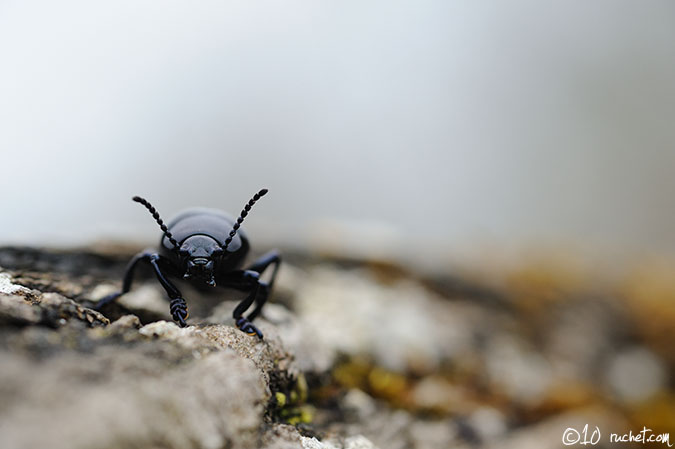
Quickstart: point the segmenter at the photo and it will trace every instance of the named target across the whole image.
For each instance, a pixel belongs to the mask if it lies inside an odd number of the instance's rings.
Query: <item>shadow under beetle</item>
[[[233,313],[236,325],[243,332],[263,338],[261,331],[251,323],[259,314],[267,299],[277,274],[282,259],[276,250],[266,253],[247,268],[241,269],[250,247],[247,237],[240,227],[254,204],[267,193],[267,189],[262,189],[251,198],[235,221],[219,210],[211,209],[187,209],[165,225],[155,208],[146,199],[136,196],[132,200],[145,206],[159,225],[163,233],[158,252],[145,251],[138,254],[129,262],[124,276],[122,290],[102,298],[94,308],[99,309],[129,291],[133,280],[134,271],[139,262],[148,262],[170,299],[170,311],[173,318],[181,327],[185,327],[188,316],[187,305],[181,293],[168,278],[182,278],[199,287],[218,285],[248,291],[248,295],[238,304]],[[273,272],[269,282],[260,281],[260,275],[272,264]],[[255,301],[255,308],[247,316],[243,315]]]

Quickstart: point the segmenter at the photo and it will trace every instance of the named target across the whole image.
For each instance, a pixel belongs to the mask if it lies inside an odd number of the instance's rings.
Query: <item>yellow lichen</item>
[[[275,397],[277,404],[278,407],[284,407],[286,404],[286,396],[285,394],[280,392],[276,392],[275,395]]]

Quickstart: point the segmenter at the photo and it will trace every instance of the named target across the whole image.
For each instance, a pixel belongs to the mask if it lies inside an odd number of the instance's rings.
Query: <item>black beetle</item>
[[[260,330],[251,323],[260,312],[267,299],[282,261],[277,251],[272,251],[262,256],[246,269],[241,269],[250,247],[247,237],[240,227],[251,208],[269,190],[261,189],[246,205],[235,222],[223,212],[213,209],[187,209],[165,225],[155,208],[146,199],[136,196],[132,200],[145,206],[159,225],[163,233],[158,252],[146,251],[139,253],[130,262],[124,275],[122,291],[103,297],[94,308],[99,309],[129,291],[133,280],[134,271],[139,262],[144,261],[151,265],[160,283],[170,298],[170,311],[173,318],[181,327],[185,327],[188,314],[186,302],[181,293],[167,278],[174,277],[186,279],[198,287],[214,286],[219,285],[249,292],[245,299],[238,304],[233,313],[237,327],[250,335],[263,336]],[[260,275],[271,265],[275,265],[269,282],[260,281]],[[255,309],[246,317],[242,316],[255,301]]]

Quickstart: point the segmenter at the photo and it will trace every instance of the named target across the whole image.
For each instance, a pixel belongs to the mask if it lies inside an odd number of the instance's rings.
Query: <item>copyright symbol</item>
[[[575,429],[570,427],[565,430],[562,437],[562,443],[567,446],[576,444],[580,440],[581,436],[579,432]]]

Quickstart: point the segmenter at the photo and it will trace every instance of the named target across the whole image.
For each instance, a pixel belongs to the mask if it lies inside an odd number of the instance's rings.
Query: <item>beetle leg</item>
[[[179,323],[180,327],[186,327],[187,323],[184,321],[188,318],[189,314],[187,310],[187,305],[184,299],[179,297],[180,298],[173,298],[170,303],[170,311],[173,319]]]
[[[187,304],[181,293],[166,277],[162,272],[159,264],[160,256],[156,254],[151,254],[149,257],[149,261],[154,270],[158,280],[167,293],[171,300],[170,303],[170,311],[173,319],[179,323],[180,327],[186,327],[187,323],[184,321],[188,318]]]
[[[262,274],[270,265],[274,264],[275,265],[269,282],[268,283],[271,289],[275,279],[281,262],[281,258],[277,250],[273,250],[267,253],[266,253],[251,264],[246,270],[250,271],[254,271],[260,274]]]
[[[256,296],[255,303],[255,308],[248,314],[247,319],[252,322],[260,313],[262,309],[268,298],[270,289],[268,283],[260,281],[259,286],[258,292]]]
[[[94,309],[99,310],[108,303],[112,302],[122,295],[129,292],[133,281],[134,273],[136,267],[140,261],[147,261],[152,254],[151,252],[145,251],[135,255],[127,266],[123,280],[122,290],[119,292],[113,293],[100,299],[94,307]]]
[[[179,323],[182,328],[187,325],[185,321],[188,317],[187,306],[180,291],[168,280],[161,270],[158,261],[162,258],[158,254],[145,251],[134,256],[128,265],[124,277],[122,290],[107,296],[98,301],[94,308],[98,310],[105,305],[115,300],[122,295],[129,292],[133,281],[134,272],[139,262],[144,261],[149,262],[153,269],[160,283],[171,299],[170,305],[170,309],[173,319]]]
[[[256,307],[247,317],[248,321],[253,321],[258,316],[267,300],[274,283],[282,259],[276,249],[265,254],[254,262],[248,269],[249,270],[262,274],[272,263],[274,266],[270,280],[267,282],[263,281],[259,281],[259,290],[255,299]]]
[[[251,323],[249,319],[243,316],[244,312],[251,306],[256,299],[260,287],[259,274],[254,271],[246,270],[241,273],[242,280],[252,287],[246,298],[239,303],[233,312],[233,317],[238,328],[249,335],[256,335],[261,339],[263,338],[263,334],[256,326]]]
[[[263,335],[261,331],[246,318],[241,316],[236,322],[236,326],[241,330],[251,336],[256,336],[260,339],[263,339]]]

